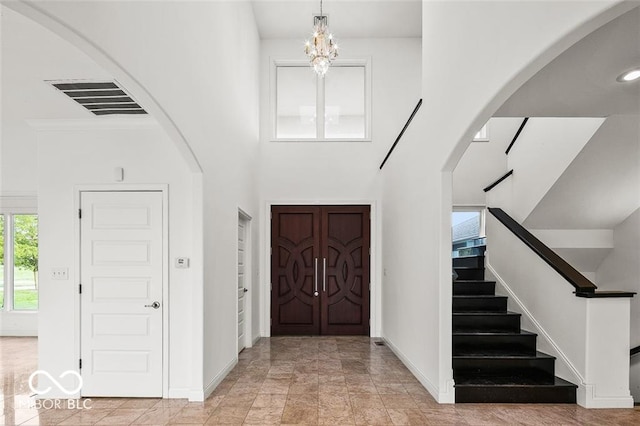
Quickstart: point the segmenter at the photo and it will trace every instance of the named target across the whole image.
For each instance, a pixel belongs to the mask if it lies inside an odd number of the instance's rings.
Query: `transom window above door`
[[[271,112],[272,120],[272,140],[277,141],[370,141],[370,69],[368,60],[354,60],[334,63],[324,78],[318,77],[310,68],[306,62],[294,61],[274,61],[272,71]]]

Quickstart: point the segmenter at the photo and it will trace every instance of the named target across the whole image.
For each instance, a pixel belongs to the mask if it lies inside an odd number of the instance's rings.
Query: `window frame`
[[[14,243],[15,227],[14,216],[19,215],[33,215],[38,216],[37,208],[24,206],[2,206],[0,209],[0,215],[4,217],[4,253],[3,286],[3,302],[0,308],[0,312],[25,313],[37,313],[39,310],[39,287],[38,290],[38,308],[34,309],[16,309],[14,298],[15,276],[14,271],[15,267],[14,262]]]
[[[372,100],[371,57],[363,57],[365,58],[344,59],[340,59],[333,62],[331,67],[363,67],[365,75],[364,90],[365,114],[365,136],[362,138],[328,138],[324,137],[325,127],[324,115],[325,111],[325,82],[324,78],[316,76],[316,117],[322,119],[316,119],[316,138],[281,138],[277,137],[277,71],[278,67],[290,67],[307,68],[310,72],[314,72],[307,61],[303,60],[277,59],[271,59],[270,76],[270,113],[270,142],[372,142],[371,130],[372,114]],[[331,69],[327,72],[331,73]]]

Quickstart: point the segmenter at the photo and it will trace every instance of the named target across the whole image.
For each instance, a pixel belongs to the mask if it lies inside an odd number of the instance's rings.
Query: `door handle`
[[[317,279],[318,281],[318,260],[317,256],[314,260],[314,296],[316,297],[319,295],[318,290],[318,284]]]
[[[326,292],[326,258],[323,258],[323,292]]]
[[[247,288],[243,288],[243,292],[245,293],[249,291]]]
[[[159,302],[157,301],[152,302],[154,303],[147,305],[143,305],[146,307],[150,307],[156,309],[157,309],[161,306]]]

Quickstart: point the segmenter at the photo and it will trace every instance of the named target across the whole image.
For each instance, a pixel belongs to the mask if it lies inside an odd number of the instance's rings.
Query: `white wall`
[[[191,257],[194,251],[192,218],[193,190],[193,177],[183,161],[176,161],[178,152],[161,128],[151,120],[94,120],[78,122],[39,122],[34,124],[38,129],[38,175],[40,258],[39,368],[49,371],[55,377],[65,370],[74,370],[77,366],[79,348],[78,317],[78,295],[77,220],[76,201],[78,186],[113,184],[113,168],[124,167],[125,181],[117,187],[134,188],[139,184],[169,184],[169,259],[180,256]],[[169,266],[169,337],[170,393],[187,397],[197,383],[193,383],[190,372],[195,341],[201,337],[196,334],[193,300],[193,269],[181,270]],[[69,280],[51,281],[48,272],[54,267],[64,267],[69,269]]]
[[[453,173],[453,206],[482,206],[486,204],[486,197],[483,189],[507,172],[507,157],[505,151],[522,122],[522,118],[492,118],[487,122],[488,142],[472,142],[458,162]]]
[[[380,335],[380,313],[381,265],[380,255],[381,251],[381,174],[379,166],[391,145],[401,130],[420,97],[421,55],[421,39],[400,38],[371,40],[355,39],[340,39],[342,59],[370,58],[372,85],[372,125],[371,142],[271,142],[271,119],[269,107],[271,82],[270,73],[272,61],[282,59],[298,59],[303,56],[299,40],[262,40],[261,87],[260,178],[259,187],[261,204],[262,236],[262,287],[264,292],[262,335],[269,335],[270,298],[269,293],[270,270],[269,259],[270,231],[268,204],[372,204],[372,253],[371,290],[372,335]]]
[[[204,317],[194,323],[194,333],[202,337],[195,344],[189,371],[200,390],[190,395],[191,399],[201,399],[215,387],[237,360],[236,260],[238,207],[256,218],[255,166],[258,138],[259,40],[250,3],[245,1],[175,2],[151,2],[47,2],[10,4],[64,35],[113,74],[159,121],[193,171],[202,170],[202,181],[195,181],[193,222],[195,228],[194,243],[199,249],[193,256],[193,285],[199,296],[195,297],[194,314]],[[254,237],[258,236],[258,226],[254,226]]]
[[[530,119],[507,157],[507,169],[514,169],[513,175],[488,193],[487,200],[491,205],[502,208],[520,223],[523,223],[576,157],[604,121],[604,118],[550,118],[536,117]]]
[[[111,76],[88,57],[52,32],[14,11],[3,6],[0,7],[1,57],[0,61],[2,116],[2,125],[0,129],[0,193],[6,195],[35,195],[37,184],[36,139],[35,134],[24,119],[39,118],[74,118],[91,117],[90,113],[47,84],[44,80],[82,78],[111,79]]]
[[[601,290],[620,290],[640,292],[640,262],[637,261],[640,257],[640,210],[639,208],[624,221],[613,229],[613,250],[604,260],[596,272],[596,283]],[[640,298],[635,296],[632,300],[631,335],[631,347],[640,346]]]
[[[640,283],[638,279],[640,275],[640,233],[640,208],[619,225],[614,228],[614,249],[604,260],[596,272],[596,284],[603,290],[624,290],[640,293]],[[630,342],[630,347],[640,346],[640,299],[637,294],[631,301]],[[640,401],[640,357],[637,355],[631,359],[631,391],[635,401]]]
[[[451,361],[451,240],[452,170],[475,133],[516,89],[556,55],[595,28],[623,11],[617,9],[601,20],[593,19],[614,4],[610,2],[437,2],[423,1],[423,96],[425,103],[384,169],[383,267],[385,271],[383,295],[383,330],[386,338],[439,402],[454,401]]]

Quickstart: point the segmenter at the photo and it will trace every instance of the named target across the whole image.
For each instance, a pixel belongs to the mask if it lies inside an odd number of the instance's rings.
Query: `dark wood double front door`
[[[271,335],[369,335],[370,249],[370,206],[272,206],[271,271]]]

